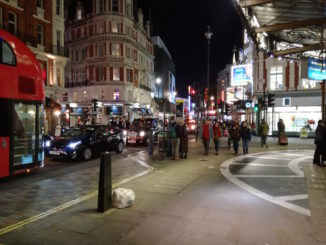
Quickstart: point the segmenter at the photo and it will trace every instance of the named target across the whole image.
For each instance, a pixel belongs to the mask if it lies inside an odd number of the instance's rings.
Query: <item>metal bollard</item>
[[[108,210],[111,206],[112,185],[112,177],[111,160],[111,156],[109,152],[105,152],[101,154],[100,170],[99,179],[98,200],[98,206],[97,211],[102,213]]]
[[[149,136],[148,149],[148,153],[149,155],[153,155],[153,131],[149,131]]]

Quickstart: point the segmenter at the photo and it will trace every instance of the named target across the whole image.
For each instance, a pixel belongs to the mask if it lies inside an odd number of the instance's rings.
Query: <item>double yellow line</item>
[[[94,197],[98,195],[98,191],[94,191],[94,192],[66,203],[54,208],[42,213],[29,218],[14,224],[1,229],[0,230],[0,236],[8,233],[19,228],[27,225],[31,223],[39,220],[50,215],[51,215],[68,208],[81,202],[85,201]],[[130,155],[128,155],[128,158],[130,158],[135,161],[148,168],[146,171],[140,173],[125,179],[113,184],[112,187],[114,189],[119,186],[135,179],[145,175],[153,171],[154,169],[153,167],[147,164],[143,161],[137,158],[136,158],[134,154]],[[4,245],[2,244],[0,243],[0,245]]]

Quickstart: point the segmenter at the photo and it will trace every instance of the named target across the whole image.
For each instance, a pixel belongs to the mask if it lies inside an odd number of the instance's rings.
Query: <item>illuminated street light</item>
[[[162,79],[160,78],[156,78],[156,84],[160,84],[162,81]]]

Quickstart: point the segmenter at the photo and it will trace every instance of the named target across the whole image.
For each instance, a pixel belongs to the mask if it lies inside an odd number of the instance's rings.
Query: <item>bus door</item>
[[[11,126],[10,113],[10,101],[7,99],[0,99],[0,114],[2,118],[0,121],[0,178],[2,177],[6,177],[10,175],[10,143],[11,145],[10,138]]]

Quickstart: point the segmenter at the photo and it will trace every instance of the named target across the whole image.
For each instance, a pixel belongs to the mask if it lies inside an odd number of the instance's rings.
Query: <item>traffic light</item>
[[[268,94],[268,107],[272,107],[275,106],[275,102],[274,104],[275,98],[274,99],[275,95],[276,94]]]
[[[259,110],[259,104],[255,104],[254,109],[255,112],[258,112]]]
[[[93,104],[93,110],[96,111],[97,109],[98,108],[99,108],[98,100],[96,99],[94,99],[92,100]]]

